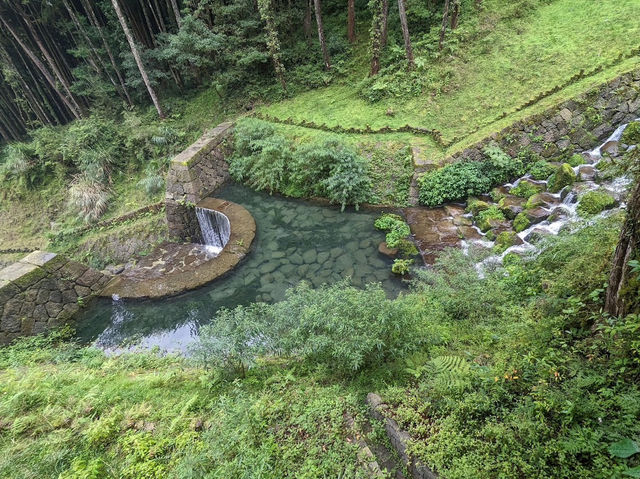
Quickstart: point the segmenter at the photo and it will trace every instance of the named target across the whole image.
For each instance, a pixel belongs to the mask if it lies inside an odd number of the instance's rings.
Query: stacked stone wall
[[[181,153],[172,160],[168,174],[165,201],[169,233],[182,241],[195,242],[201,242],[200,232],[194,208],[197,203],[210,195],[230,178],[229,173],[229,167],[226,158],[231,154],[231,143],[230,138],[233,127],[233,123],[223,123],[206,133],[195,143]]]
[[[103,289],[111,277],[86,266],[53,253],[36,251],[0,271],[0,345],[5,345],[19,337],[38,334],[69,322],[82,306]]]
[[[567,150],[579,152],[591,148],[600,141],[606,139],[618,125],[634,120],[640,115],[640,69],[625,74],[609,82],[592,89],[583,94],[562,103],[540,114],[529,117],[510,126],[447,158],[446,163],[467,159],[480,161],[484,159],[483,148],[493,141],[513,157],[523,148],[528,148],[546,158],[551,158]]]

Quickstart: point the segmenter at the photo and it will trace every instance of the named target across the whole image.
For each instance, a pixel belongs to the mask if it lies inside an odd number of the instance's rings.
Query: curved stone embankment
[[[117,296],[124,299],[150,299],[176,295],[202,286],[224,275],[234,268],[248,253],[256,233],[255,221],[249,212],[242,206],[228,201],[214,198],[205,198],[196,206],[218,211],[227,216],[231,225],[231,234],[228,242],[219,254],[212,254],[209,248],[203,245],[190,243],[185,244],[165,243],[156,248],[153,252],[138,263],[134,268],[127,270],[112,280],[102,292],[102,296]]]

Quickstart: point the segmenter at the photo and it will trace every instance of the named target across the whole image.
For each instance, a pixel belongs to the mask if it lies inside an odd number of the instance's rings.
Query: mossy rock
[[[527,199],[536,194],[539,193],[545,189],[543,185],[538,185],[528,181],[522,179],[518,185],[510,190],[510,194],[523,198]]]
[[[621,138],[621,143],[628,145],[635,145],[640,144],[640,121],[635,121],[629,123],[625,129]]]
[[[497,253],[502,253],[510,247],[521,243],[522,242],[515,231],[503,231],[497,235],[495,242],[494,251]]]
[[[518,214],[514,220],[513,225],[515,232],[519,233],[525,230],[529,227],[531,223],[527,216],[525,212],[522,212]]]
[[[481,212],[485,210],[489,209],[490,205],[486,202],[475,198],[470,198],[467,203],[466,211],[472,213],[475,217]]]
[[[524,208],[525,199],[515,196],[510,195],[503,198],[499,201],[498,206],[507,219],[514,219]]]
[[[563,188],[572,184],[576,181],[576,175],[573,170],[573,169],[569,163],[563,163],[551,177],[548,184],[549,191],[556,193],[563,189]]]
[[[614,197],[608,193],[601,191],[589,191],[580,198],[577,210],[581,216],[587,216],[597,214],[603,211],[611,208],[616,205],[616,201]]]
[[[476,217],[476,222],[481,231],[485,232],[497,226],[501,223],[505,221],[506,219],[503,213],[496,205],[492,205],[487,209],[479,213]]]

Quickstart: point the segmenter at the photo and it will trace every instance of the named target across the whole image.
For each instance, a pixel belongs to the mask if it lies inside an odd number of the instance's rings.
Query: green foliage
[[[634,441],[628,438],[626,438],[611,444],[608,448],[608,452],[613,456],[619,458],[627,458],[632,456],[640,452],[640,446]]]
[[[478,227],[484,232],[492,229],[496,222],[501,222],[506,220],[504,214],[497,205],[491,205],[490,207],[478,213],[475,218]]]
[[[527,216],[525,212],[520,212],[515,218],[513,224],[514,231],[517,233],[521,232],[527,229],[530,225],[530,221]]]
[[[379,285],[370,285],[364,290],[356,289],[343,282],[313,290],[305,282],[288,291],[286,300],[272,305],[242,306],[220,312],[211,327],[204,330],[201,341],[197,347],[198,355],[210,364],[228,363],[239,364],[241,372],[260,354],[288,356],[297,356],[345,374],[398,357],[416,348],[422,340],[419,336],[420,314],[407,303],[401,302],[393,303],[386,301],[385,293]]]
[[[636,121],[629,123],[623,132],[621,139],[621,142],[628,145],[635,145],[640,144],[640,122]]]
[[[545,188],[541,185],[537,185],[525,180],[523,180],[518,183],[518,185],[510,190],[510,194],[527,199],[543,190]]]
[[[548,186],[549,191],[553,193],[559,192],[563,188],[572,184],[576,181],[576,175],[573,170],[571,166],[567,163],[563,163],[549,179]]]
[[[546,180],[554,173],[556,169],[554,166],[543,160],[539,160],[532,164],[529,170],[532,178],[536,180]]]
[[[374,225],[376,228],[386,232],[386,243],[389,248],[394,248],[399,247],[403,240],[405,240],[411,233],[408,225],[400,215],[385,213],[375,221]]]
[[[85,179],[83,176],[78,176],[69,189],[69,204],[72,209],[77,212],[86,223],[95,221],[101,217],[107,209],[110,197],[110,192],[104,185],[98,182]]]
[[[400,259],[398,258],[394,260],[392,267],[392,273],[400,275],[404,275],[408,274],[410,270],[410,266],[414,263],[414,259]]]
[[[494,144],[485,148],[486,161],[479,162],[461,161],[428,173],[419,178],[420,190],[420,202],[427,206],[436,206],[445,202],[465,200],[469,196],[479,195],[488,192],[491,188],[516,178],[524,173],[525,164],[521,158],[511,158]]]
[[[321,196],[341,205],[342,211],[349,204],[357,207],[370,196],[371,186],[365,161],[351,149],[335,140],[329,140],[300,147],[293,151],[289,142],[275,132],[272,126],[262,121],[250,119],[239,123],[234,133],[235,143],[235,150],[230,166],[230,173],[235,180],[244,182],[259,190],[265,189],[271,192],[280,192],[292,196],[304,197]]]
[[[572,167],[575,167],[581,165],[585,163],[585,161],[584,157],[580,154],[573,154],[567,159],[567,163]]]
[[[510,231],[503,231],[497,235],[495,242],[494,250],[498,253],[502,253],[507,249],[515,244],[517,233]]]
[[[615,206],[616,202],[615,198],[607,192],[595,190],[597,191],[590,191],[585,193],[580,197],[577,209],[580,214],[584,216],[593,215]]]

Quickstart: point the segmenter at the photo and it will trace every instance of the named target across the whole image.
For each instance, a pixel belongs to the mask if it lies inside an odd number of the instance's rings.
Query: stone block
[[[38,266],[42,266],[55,258],[57,254],[43,251],[35,251],[20,260],[21,263],[25,263],[34,265]]]

